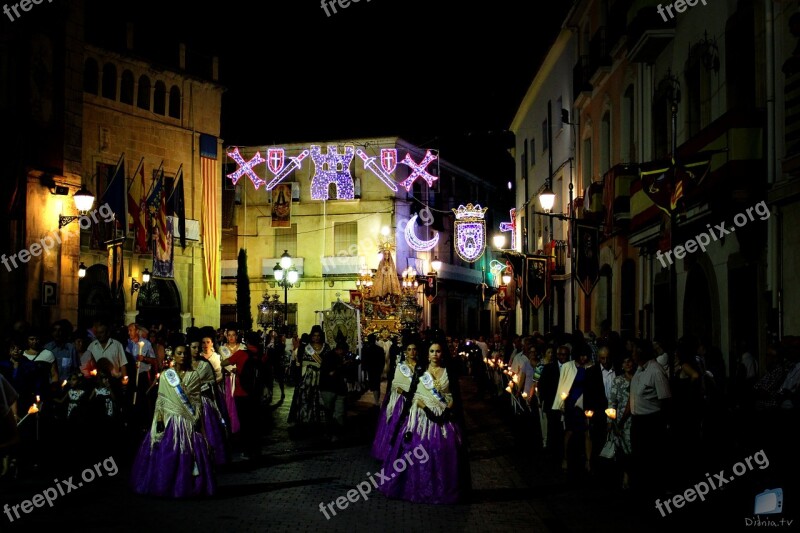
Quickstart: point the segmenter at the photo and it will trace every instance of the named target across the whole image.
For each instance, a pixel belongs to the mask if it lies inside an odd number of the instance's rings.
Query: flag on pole
[[[218,170],[217,138],[211,135],[201,134],[199,138],[202,181],[202,237],[205,264],[206,294],[216,298],[218,291],[219,268],[220,216],[219,194],[221,187]]]
[[[126,180],[124,168],[124,161],[125,155],[122,153],[112,173],[108,178],[109,180],[104,192],[100,198],[100,205],[107,204],[114,214],[115,221],[114,226],[116,231],[117,222],[121,228],[124,236],[127,234],[127,224],[125,184]]]
[[[146,216],[146,198],[144,168],[144,157],[142,157],[132,178],[127,194],[128,212],[132,220],[131,229],[134,236],[134,250],[138,253],[143,253],[147,251],[147,233],[145,224]]]
[[[159,168],[157,175],[154,179],[154,185],[147,202],[152,224],[153,252],[153,277],[173,278],[172,243],[171,228],[168,224],[166,213],[166,200],[163,165]]]
[[[183,176],[182,165],[181,165],[174,179],[172,190],[167,200],[167,206],[168,214],[173,217],[173,224],[177,223],[180,239],[180,244],[183,250],[186,246],[186,229],[185,206]]]

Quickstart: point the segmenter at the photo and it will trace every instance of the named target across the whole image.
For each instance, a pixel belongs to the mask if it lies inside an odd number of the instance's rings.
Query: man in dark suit
[[[605,413],[608,403],[604,381],[602,364],[594,364],[586,370],[586,380],[584,392],[584,410],[592,410],[594,414],[589,423],[589,435],[591,442],[591,457],[587,458],[593,466],[596,458],[604,446],[607,434],[607,422]],[[605,363],[610,367],[610,359],[606,353],[604,359]],[[590,352],[589,346],[585,345],[583,349]]]
[[[564,429],[561,418],[562,414],[560,410],[553,408],[559,382],[561,366],[569,359],[571,350],[569,345],[560,345],[556,351],[556,360],[544,365],[538,385],[539,396],[541,400],[542,407],[547,420],[547,441],[545,447],[547,451],[557,457],[563,456]]]

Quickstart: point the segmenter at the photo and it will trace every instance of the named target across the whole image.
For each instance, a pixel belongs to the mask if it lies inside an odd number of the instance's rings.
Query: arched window
[[[621,132],[620,139],[621,143],[620,150],[620,157],[623,162],[635,162],[637,159],[635,145],[634,102],[634,92],[633,85],[629,85],[623,95],[621,109]]]
[[[169,95],[169,117],[180,119],[181,117],[181,95],[179,87],[175,85],[173,85],[170,90]]]
[[[97,61],[92,58],[86,58],[84,66],[84,91],[96,95],[98,94],[98,87],[99,67]]]
[[[166,87],[163,81],[156,81],[155,86],[153,101],[153,112],[160,115],[165,115],[166,111]]]
[[[139,79],[138,89],[137,96],[137,107],[142,108],[140,109],[150,110],[150,98],[151,84],[149,79],[146,75],[142,75]]]
[[[102,83],[102,96],[106,98],[114,100],[116,99],[117,83],[117,71],[115,65],[110,63],[106,63],[103,68]]]
[[[120,94],[120,102],[126,104],[133,105],[134,97],[134,78],[132,72],[128,70],[125,70],[122,75],[121,79]]]

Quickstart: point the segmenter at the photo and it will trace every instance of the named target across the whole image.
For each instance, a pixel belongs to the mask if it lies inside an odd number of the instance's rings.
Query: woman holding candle
[[[133,490],[140,494],[178,498],[214,494],[216,486],[208,444],[203,434],[195,429],[202,412],[201,387],[201,374],[194,370],[186,346],[178,346],[173,354],[175,366],[164,371],[159,378],[158,397],[151,428],[142,443],[134,463],[131,481]]]
[[[630,458],[631,452],[630,433],[632,421],[628,404],[630,385],[636,367],[631,357],[626,357],[622,363],[623,374],[616,377],[612,384],[608,407],[613,410],[614,417],[609,416],[608,428],[617,438],[617,457],[623,472],[622,489],[629,489]]]
[[[226,431],[224,419],[218,407],[215,391],[216,383],[214,370],[210,362],[203,358],[200,354],[200,343],[198,339],[190,338],[188,345],[193,368],[200,376],[201,387],[202,429],[213,455],[213,461],[216,466],[227,463],[226,438]]]

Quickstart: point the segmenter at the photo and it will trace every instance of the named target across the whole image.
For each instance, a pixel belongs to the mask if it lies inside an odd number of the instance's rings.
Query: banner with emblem
[[[526,257],[525,268],[525,278],[524,282],[525,288],[525,294],[535,309],[539,309],[548,297],[548,274],[549,256],[539,255],[535,255]]]
[[[577,281],[586,295],[590,295],[594,287],[599,280],[599,228],[587,226],[577,225],[576,230],[577,245],[576,268],[576,275]]]
[[[466,206],[460,205],[458,209],[451,209],[455,214],[456,221],[455,222],[456,236],[455,249],[457,254],[463,261],[472,263],[478,260],[484,254],[486,243],[486,236],[484,215],[488,208],[483,208],[478,204],[473,206],[471,203]]]
[[[276,227],[287,228],[291,227],[291,208],[292,204],[291,183],[280,183],[271,190],[272,200],[272,210],[271,227]]]

